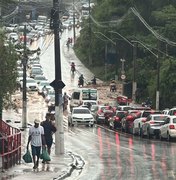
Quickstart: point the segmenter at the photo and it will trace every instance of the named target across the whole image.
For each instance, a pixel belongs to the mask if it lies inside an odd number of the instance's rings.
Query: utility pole
[[[27,128],[27,105],[26,90],[26,73],[27,61],[26,46],[26,24],[24,27],[24,53],[22,61],[23,67],[23,96],[22,111],[22,128]]]
[[[51,9],[51,13],[50,28],[53,29],[54,29],[54,35],[55,53],[55,80],[51,83],[49,84],[54,88],[55,92],[55,118],[56,126],[57,130],[55,134],[55,155],[64,154],[64,138],[63,119],[62,94],[62,88],[66,85],[62,82],[61,77],[61,68],[60,49],[60,43],[59,32],[60,28],[59,15],[59,4],[58,0],[53,0],[53,8]]]
[[[92,55],[91,41],[91,20],[90,16],[91,10],[90,4],[90,0],[89,1],[89,65],[92,65],[92,58],[91,53]]]
[[[73,43],[75,44],[76,37],[75,24],[75,9],[74,0],[73,1]]]
[[[159,52],[160,46],[160,42],[158,42],[158,49],[157,64],[157,75],[156,90],[156,110],[159,110],[160,107],[159,106],[160,101],[159,103],[160,93],[160,91],[159,93],[160,89],[160,50]]]
[[[125,59],[120,59],[120,60],[122,63],[121,72],[122,86],[122,95],[124,95],[124,83],[125,77],[126,79],[124,67]]]
[[[137,87],[136,76],[136,63],[137,49],[137,42],[134,42],[133,51],[133,77],[132,92],[132,99],[134,103],[136,100],[136,91]]]

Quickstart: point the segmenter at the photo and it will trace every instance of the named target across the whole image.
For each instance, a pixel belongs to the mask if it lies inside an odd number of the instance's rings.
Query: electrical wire
[[[151,33],[159,40],[168,44],[172,46],[176,46],[176,42],[170,40],[157,33],[157,32],[152,29],[152,26],[151,28],[143,18],[133,6],[132,8],[130,8],[134,15],[138,17],[139,19]]]

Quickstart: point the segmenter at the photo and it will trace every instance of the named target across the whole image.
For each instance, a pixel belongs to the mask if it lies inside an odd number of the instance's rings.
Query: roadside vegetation
[[[16,89],[17,67],[17,63],[18,57],[14,47],[11,43],[8,44],[5,40],[5,36],[4,32],[1,27],[0,29],[0,119],[2,119],[2,114],[3,104],[4,104],[9,101],[10,98]],[[3,13],[4,7],[5,7],[12,3],[16,2],[11,0],[10,0],[2,1],[4,0],[0,1],[0,7]],[[1,24],[0,24],[1,26],[3,25]]]
[[[125,59],[125,68],[126,82],[133,82],[133,47],[130,43],[134,45],[133,41],[137,41],[137,47],[136,66],[135,71],[139,98],[139,102],[141,102],[149,96],[153,99],[155,99],[156,94],[158,66],[159,63],[159,72],[160,108],[170,108],[174,106],[176,101],[176,55],[175,47],[176,45],[176,2],[173,0],[169,1],[159,0],[143,0],[145,1],[137,0],[133,1],[129,0],[97,0],[97,4],[91,12],[91,18],[83,21],[83,28],[74,48],[77,55],[87,67],[89,67],[97,77],[103,80],[109,80],[115,76],[113,75],[121,76],[121,63],[120,59]],[[106,70],[105,74],[105,64],[107,64]],[[91,56],[92,61],[89,60]]]

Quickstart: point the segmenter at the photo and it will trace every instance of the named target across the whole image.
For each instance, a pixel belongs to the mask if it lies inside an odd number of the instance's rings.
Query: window
[[[75,92],[72,94],[72,98],[75,99],[79,100],[80,96],[80,92]]]
[[[97,100],[97,90],[88,89],[86,90],[82,90],[82,100]]]

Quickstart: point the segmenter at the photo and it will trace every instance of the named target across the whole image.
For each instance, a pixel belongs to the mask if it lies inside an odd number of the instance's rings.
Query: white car
[[[141,110],[141,114],[140,117],[134,120],[133,125],[133,129],[132,131],[133,135],[139,135],[140,137],[141,133],[141,130],[142,126],[146,121],[147,117],[151,114],[161,114],[161,113],[160,111],[148,110],[143,110],[142,112]]]
[[[76,124],[88,125],[92,127],[93,127],[93,126],[95,122],[94,118],[89,109],[85,107],[76,107],[72,109],[72,111],[68,117],[68,125],[70,126],[74,126]]]
[[[150,114],[147,118],[145,123],[142,125],[141,132],[141,137],[148,136],[146,137],[151,138],[153,136],[159,137],[161,125],[165,120],[167,117],[167,115],[161,114]]]
[[[26,89],[29,91],[37,91],[37,85],[36,81],[32,78],[26,78]],[[21,81],[20,85],[21,83],[21,89],[23,89],[23,81]]]
[[[40,84],[41,81],[47,81],[46,77],[43,75],[37,75],[34,77],[34,81],[35,80],[37,84]]]
[[[170,109],[169,110],[167,114],[171,116],[172,116],[176,115],[176,107],[174,107]]]
[[[14,41],[15,42],[19,40],[19,35],[17,33],[13,32],[8,35],[8,39]]]
[[[90,107],[93,105],[98,105],[98,102],[94,100],[83,100],[82,107],[87,107],[90,108],[88,107],[90,103],[91,106]]]
[[[160,131],[159,136],[161,140],[164,138],[166,138],[169,142],[172,138],[176,139],[176,117],[175,115],[173,116],[168,116],[165,120],[160,129]]]

